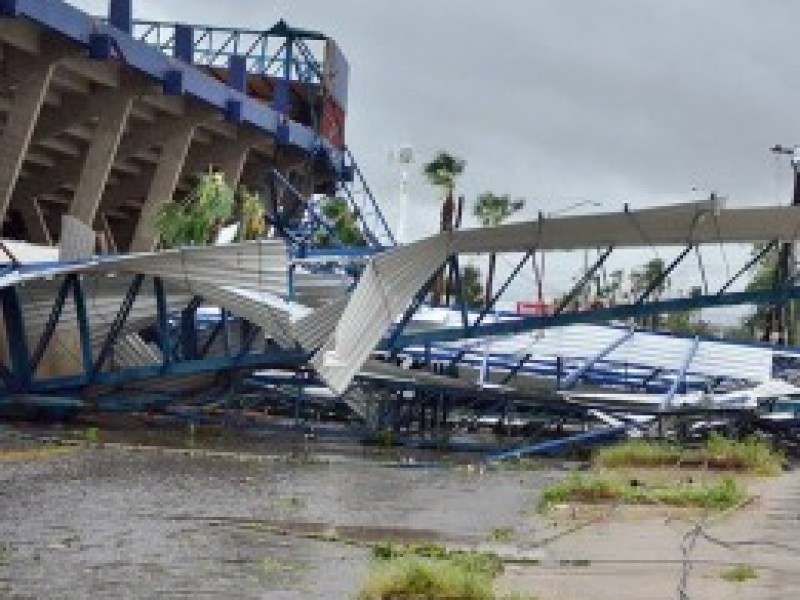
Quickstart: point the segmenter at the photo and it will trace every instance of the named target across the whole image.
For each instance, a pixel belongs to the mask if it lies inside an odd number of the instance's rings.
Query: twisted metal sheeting
[[[545,219],[490,228],[445,232],[374,257],[368,264],[335,330],[311,360],[317,372],[336,393],[343,393],[384,334],[404,311],[420,288],[453,253],[526,252],[534,248],[541,250],[565,250],[599,247],[681,246],[691,244],[731,242],[750,243],[775,239],[786,241],[795,239],[800,231],[800,207],[782,207],[722,209],[717,200],[618,213]]]

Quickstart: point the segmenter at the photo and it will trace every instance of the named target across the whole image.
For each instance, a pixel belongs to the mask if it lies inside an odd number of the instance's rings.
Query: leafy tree
[[[363,247],[367,245],[365,238],[359,227],[355,216],[349,207],[347,200],[342,198],[328,198],[321,206],[322,215],[331,223],[338,239],[343,245],[351,247]],[[317,234],[316,242],[319,247],[331,247],[334,242],[331,235],[326,231],[322,231]]]
[[[479,195],[473,207],[473,213],[479,220],[484,227],[496,227],[525,206],[525,199],[512,200],[509,195],[496,195],[488,191]],[[496,253],[491,253],[489,257],[489,265],[485,287],[485,299],[487,306],[491,299],[496,266]]]
[[[235,193],[224,180],[221,174],[209,172],[199,177],[192,191],[185,197],[165,204],[156,215],[155,224],[163,247],[169,248],[190,245],[205,245],[212,242],[222,227],[239,222],[237,241],[256,239],[266,234],[265,210],[260,197],[242,186]]]
[[[453,230],[455,209],[454,194],[458,177],[462,175],[466,165],[465,161],[444,151],[440,151],[433,160],[425,165],[423,169],[424,174],[429,183],[443,191],[444,197],[441,212],[441,231]],[[433,299],[434,304],[440,304],[443,290],[443,279],[440,275],[434,286]]]
[[[463,296],[460,290],[456,290],[456,301],[460,303],[464,301],[468,308],[477,308],[483,304],[484,294],[481,283],[481,275],[480,271],[477,267],[468,264],[462,268],[460,273]]]
[[[235,201],[237,220],[240,225],[237,235],[238,241],[257,239],[263,236],[266,232],[265,208],[261,200],[257,195],[250,192],[245,188],[241,187],[236,195]]]

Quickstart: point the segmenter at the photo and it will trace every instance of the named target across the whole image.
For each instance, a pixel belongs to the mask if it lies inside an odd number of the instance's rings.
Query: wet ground
[[[0,598],[351,598],[368,566],[369,548],[344,541],[433,540],[456,545],[476,545],[489,539],[494,529],[537,527],[530,517],[540,489],[557,474],[553,471],[500,471],[481,474],[463,467],[426,465],[434,456],[359,449],[341,452],[304,443],[270,445],[269,439],[243,443],[247,453],[240,455],[232,440],[206,453],[201,442],[193,441],[195,452],[159,448],[152,438],[146,450],[112,446],[74,450],[65,454],[21,456],[0,463]]]

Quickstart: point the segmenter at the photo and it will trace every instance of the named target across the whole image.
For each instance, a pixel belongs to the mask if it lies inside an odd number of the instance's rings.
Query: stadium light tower
[[[410,166],[414,161],[414,154],[412,145],[401,145],[390,153],[390,160],[395,164],[399,165],[400,169],[400,193],[395,212],[396,223],[395,228],[395,237],[399,245],[407,242],[405,229],[409,198],[408,195],[408,178]]]
[[[779,344],[795,345],[797,341],[798,327],[798,310],[793,302],[787,305],[774,307],[770,314],[775,320]],[[779,284],[784,284],[797,273],[797,254],[795,244],[791,241],[782,245],[780,250],[777,273]],[[800,146],[787,147],[777,144],[771,148],[771,152],[777,155],[789,155],[794,175],[793,192],[791,205],[796,206],[800,205]],[[764,341],[769,341],[772,323],[768,323],[764,335]]]

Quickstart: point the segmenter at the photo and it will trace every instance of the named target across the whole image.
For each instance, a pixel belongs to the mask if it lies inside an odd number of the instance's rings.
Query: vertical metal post
[[[87,377],[91,374],[93,362],[92,342],[84,292],[80,276],[76,274],[72,274],[68,276],[73,279],[73,293],[79,332],[81,353],[84,372]]]
[[[241,55],[233,55],[229,57],[228,72],[228,85],[239,92],[246,93],[247,91],[247,64],[246,57]]]
[[[16,288],[12,287],[0,289],[0,302],[2,306],[6,335],[12,370],[17,390],[24,390],[31,382],[31,369],[22,311]]]
[[[109,0],[109,7],[108,20],[111,25],[131,35],[133,28],[132,0]]]
[[[223,340],[224,352],[226,357],[230,357],[230,349],[231,351],[230,342],[229,319],[229,315],[227,310],[223,308],[221,311],[221,315],[223,331]]]
[[[197,358],[198,354],[197,328],[196,319],[197,306],[193,302],[181,312],[180,324],[181,332],[180,331],[181,339],[182,355],[184,360],[193,360]]]
[[[174,30],[174,57],[189,64],[194,64],[194,30],[190,25],[182,24],[176,24]]]

